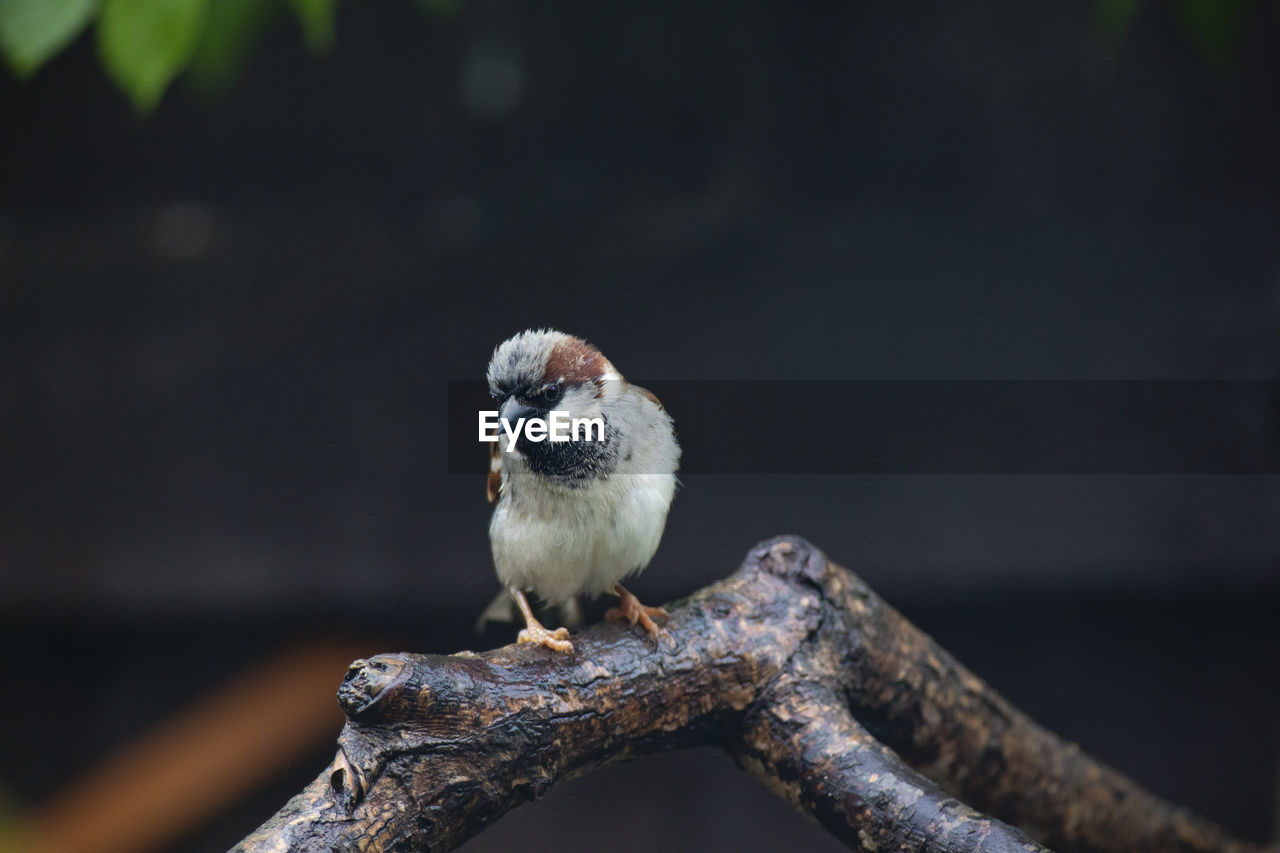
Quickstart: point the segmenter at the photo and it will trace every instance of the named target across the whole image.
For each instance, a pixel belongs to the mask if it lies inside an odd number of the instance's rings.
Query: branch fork
[[[709,743],[720,744],[751,772],[854,849],[935,851],[1124,851],[1259,853],[1265,849],[1233,838],[1150,794],[1030,721],[872,592],[859,578],[798,537],[778,537],[754,547],[737,573],[669,606],[665,633],[672,641],[655,644],[640,629],[598,624],[575,636],[572,655],[523,644],[486,652],[449,655],[388,654],[353,662],[337,693],[347,716],[334,763],[232,852],[449,850],[518,804],[539,797],[552,785],[603,765],[657,750]]]

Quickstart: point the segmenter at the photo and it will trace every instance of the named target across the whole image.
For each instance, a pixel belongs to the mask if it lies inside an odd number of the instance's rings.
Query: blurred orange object
[[[351,660],[370,651],[368,644],[320,642],[295,646],[268,660],[102,761],[37,811],[21,827],[23,853],[144,853],[176,841],[328,738],[336,738],[344,718],[334,694]]]

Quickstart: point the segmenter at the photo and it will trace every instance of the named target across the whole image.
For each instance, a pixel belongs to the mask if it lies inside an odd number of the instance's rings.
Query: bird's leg
[[[615,584],[614,591],[620,598],[619,606],[608,610],[605,615],[606,619],[626,622],[631,625],[635,625],[638,621],[646,631],[656,640],[660,631],[659,627],[654,621],[655,616],[665,621],[668,615],[665,610],[659,607],[651,607],[641,604],[637,598],[620,584]]]
[[[513,587],[509,589],[528,625],[518,633],[518,643],[533,643],[547,647],[556,651],[569,653],[573,653],[573,644],[567,639],[569,635],[568,629],[562,627],[552,631],[545,628],[534,616],[531,608],[523,591]]]

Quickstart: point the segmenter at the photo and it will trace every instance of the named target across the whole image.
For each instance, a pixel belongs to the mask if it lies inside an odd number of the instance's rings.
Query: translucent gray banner
[[[637,383],[656,393],[672,416],[683,451],[681,472],[694,474],[1280,474],[1280,381],[656,381]],[[450,381],[448,392],[448,472],[479,474],[487,470],[489,446],[478,442],[478,412],[497,408],[483,381]]]

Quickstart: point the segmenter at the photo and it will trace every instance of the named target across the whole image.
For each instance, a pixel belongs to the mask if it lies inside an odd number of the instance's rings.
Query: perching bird
[[[535,441],[523,429],[514,442],[505,431],[492,446],[487,497],[496,502],[489,533],[497,576],[519,607],[527,623],[517,639],[572,653],[567,628],[548,630],[535,619],[525,593],[532,593],[554,605],[566,605],[581,594],[591,596],[612,590],[622,600],[605,617],[640,624],[655,638],[659,629],[653,618],[666,618],[665,610],[644,606],[619,582],[647,566],[659,545],[674,492],[680,452],[671,418],[653,393],[627,382],[595,347],[578,338],[553,330],[528,330],[497,346],[487,369],[488,386],[508,431],[532,419],[550,420],[553,410],[571,419],[597,419],[604,429],[579,431],[576,441]]]

